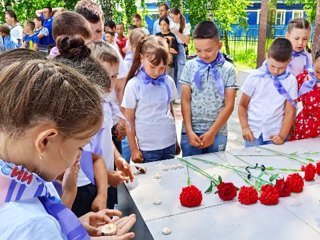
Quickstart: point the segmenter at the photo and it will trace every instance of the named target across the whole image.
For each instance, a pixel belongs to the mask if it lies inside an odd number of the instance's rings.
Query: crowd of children
[[[6,11],[6,25],[0,26],[1,43],[0,68],[0,98],[3,105],[0,117],[0,217],[9,220],[0,225],[1,232],[5,239],[40,239],[49,234],[55,239],[87,239],[91,236],[99,236],[103,239],[130,239],[135,236],[130,230],[135,221],[135,215],[119,218],[121,213],[115,210],[117,203],[117,186],[124,182],[133,181],[134,177],[129,162],[145,163],[173,158],[182,152],[183,157],[226,150],[228,133],[227,122],[234,109],[236,94],[238,88],[235,66],[221,53],[222,45],[216,24],[211,21],[202,21],[194,28],[193,37],[197,57],[187,62],[184,45],[189,43],[190,29],[178,7],[169,10],[168,4],[161,3],[159,7],[160,20],[156,20],[152,36],[142,25],[142,17],[135,13],[132,18],[133,25],[128,28],[128,37],[124,36],[127,28],[121,23],[105,22],[101,8],[91,0],[80,0],[73,11],[48,8],[36,11],[38,16],[24,24],[23,34],[14,11]],[[238,110],[241,129],[246,147],[267,144],[282,144],[286,141],[303,139],[320,136],[320,52],[316,53],[314,64],[307,46],[311,29],[307,19],[292,19],[285,38],[275,39],[267,52],[266,59],[262,66],[250,74],[242,86]],[[177,135],[173,103],[180,98],[183,120],[180,144]],[[119,228],[114,236],[101,237],[102,233],[97,229],[98,223],[115,223]],[[302,101],[303,109],[297,114],[297,104]]]

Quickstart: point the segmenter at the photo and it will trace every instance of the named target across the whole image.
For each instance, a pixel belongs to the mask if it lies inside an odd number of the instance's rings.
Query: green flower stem
[[[308,164],[307,163],[303,161],[298,159],[299,158],[294,157],[293,155],[297,153],[291,154],[287,154],[274,150],[266,148],[259,146],[257,147],[260,149],[261,149],[269,151],[281,156],[283,156],[291,160],[294,160],[304,165]]]

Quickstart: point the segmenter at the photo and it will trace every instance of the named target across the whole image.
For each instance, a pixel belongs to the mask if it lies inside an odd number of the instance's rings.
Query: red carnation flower
[[[202,194],[200,190],[196,187],[193,185],[185,187],[181,190],[180,197],[179,197],[181,205],[187,207],[195,207],[200,205],[202,201]]]
[[[304,186],[304,182],[302,177],[297,173],[295,173],[287,176],[286,182],[289,184],[291,191],[292,192],[298,193],[302,191]]]
[[[275,189],[276,187],[279,193],[280,197],[285,197],[290,196],[291,192],[291,191],[290,187],[288,183],[283,180],[285,179],[277,179],[276,182]]]
[[[316,169],[317,175],[320,175],[320,162],[317,162],[316,165]]]
[[[275,205],[279,203],[279,193],[277,189],[278,188],[273,187],[273,186],[269,184],[261,187],[261,194],[259,198],[260,202],[265,205]]]
[[[240,189],[240,191],[238,197],[239,202],[242,204],[248,205],[256,203],[258,199],[258,195],[257,190],[253,187],[252,186],[250,187],[242,186]]]
[[[224,201],[232,200],[237,194],[237,188],[232,184],[234,183],[226,183],[222,182],[217,186],[218,192],[218,194],[220,198]]]
[[[310,181],[314,180],[314,179],[316,172],[316,167],[311,163],[309,163],[305,168],[304,173],[305,171],[305,175],[304,178],[306,181]]]

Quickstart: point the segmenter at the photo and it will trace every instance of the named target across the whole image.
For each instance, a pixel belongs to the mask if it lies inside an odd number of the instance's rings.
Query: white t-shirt
[[[91,181],[89,179],[80,167],[78,174],[77,183],[77,187],[80,187],[85,186],[91,183]],[[84,150],[91,152],[92,152],[92,150],[90,144],[90,143],[83,147],[83,151]]]
[[[190,35],[191,30],[191,26],[190,23],[186,23],[185,27],[182,34],[185,35]],[[170,23],[170,30],[173,31],[171,30],[175,29],[179,31],[180,25],[179,23],[174,23],[173,21],[172,26]],[[182,43],[182,44],[184,43],[179,36],[175,34],[176,38],[178,43]]]
[[[39,239],[58,240],[63,240],[67,237],[62,235],[60,226],[57,220],[53,217],[47,213],[42,204],[38,198],[33,198],[35,199],[24,200],[16,202],[12,202],[0,204],[0,217],[1,221],[0,228],[0,239],[13,240]]]
[[[130,109],[135,109],[135,127],[139,148],[144,151],[149,151],[163,149],[176,143],[176,131],[174,119],[170,111],[170,107],[168,101],[167,89],[165,85],[160,85],[144,84],[140,78],[134,77],[128,81],[124,94],[122,105],[122,107]],[[171,97],[170,102],[171,102],[178,98],[177,90],[173,79],[167,75],[166,82],[170,89],[171,93]]]
[[[17,46],[20,47],[21,47],[22,43],[23,35],[23,30],[21,26],[20,25],[16,25],[16,26],[11,28],[10,31],[10,33],[11,37],[12,37],[18,40],[19,45]]]
[[[253,76],[258,73],[255,71],[248,76],[241,88],[242,92],[251,97],[248,107],[248,123],[251,130],[255,138],[259,138],[262,132],[264,142],[270,140],[270,135],[278,135],[280,131],[283,122],[286,98],[278,92],[273,83],[274,80],[269,77],[257,77]],[[297,97],[297,82],[294,76],[291,74],[286,78],[280,81],[281,83],[288,93],[291,99],[295,100]]]

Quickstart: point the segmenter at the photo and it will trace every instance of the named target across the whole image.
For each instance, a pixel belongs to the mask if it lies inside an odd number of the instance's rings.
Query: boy
[[[225,59],[220,51],[223,43],[220,40],[217,26],[212,21],[203,21],[196,26],[193,35],[196,52],[198,57],[187,62],[182,73],[180,80],[182,87],[181,103],[183,119],[183,125],[181,139],[181,144],[183,156],[188,156],[200,154],[216,152],[225,150],[227,141],[227,128],[226,123],[234,108],[235,96],[238,86],[236,82],[236,75],[234,66]]]
[[[37,36],[34,32],[35,27],[35,23],[31,21],[27,21],[24,26],[24,33],[26,34],[23,38],[23,48],[26,48],[38,51],[39,40]]]
[[[116,48],[118,48],[118,47],[115,43],[114,41],[115,35],[113,32],[108,31],[105,33],[106,37],[106,42]]]
[[[121,54],[124,59],[125,55],[125,54],[123,50],[124,49],[126,45],[127,39],[124,35],[124,27],[123,23],[118,23],[116,26],[116,32],[117,34],[116,39],[116,43],[119,48]]]
[[[238,113],[246,148],[247,147],[261,145],[272,143],[277,144],[283,144],[287,137],[294,121],[295,113],[295,103],[294,101],[297,97],[297,83],[295,78],[287,69],[288,65],[291,60],[292,46],[289,40],[281,38],[274,40],[267,53],[267,59],[257,71],[249,75],[241,89],[243,93],[240,99]]]
[[[0,35],[2,42],[1,50],[8,51],[6,50],[16,49],[18,47],[18,43],[16,39],[12,38],[10,35],[10,28],[4,25],[1,25],[0,28]]]
[[[49,34],[50,34],[48,29],[45,27],[43,27],[43,19],[39,17],[35,17],[33,20],[33,21],[35,24],[35,36],[36,34],[39,40],[39,51],[44,53],[48,53],[48,46]]]

